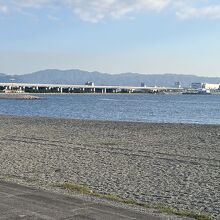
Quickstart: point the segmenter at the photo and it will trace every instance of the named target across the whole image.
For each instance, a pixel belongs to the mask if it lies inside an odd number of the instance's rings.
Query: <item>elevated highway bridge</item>
[[[145,87],[125,86],[108,86],[86,85],[75,85],[53,84],[44,84],[24,83],[0,83],[0,91],[16,91],[38,93],[44,93],[42,92],[49,93],[102,93],[137,93],[141,92],[146,93],[169,92],[180,92],[184,90],[182,88],[166,87],[149,87],[143,86]]]

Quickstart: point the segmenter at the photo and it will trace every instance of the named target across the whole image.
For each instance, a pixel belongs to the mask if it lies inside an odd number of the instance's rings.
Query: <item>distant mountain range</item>
[[[158,75],[152,74],[125,73],[119,74],[109,74],[97,72],[89,72],[76,69],[71,70],[67,70],[47,69],[49,70],[44,70],[28,74],[20,75],[7,75],[0,72],[0,82],[22,82],[26,83],[59,84],[83,84],[88,81],[91,81],[95,83],[95,85],[119,85],[124,86],[122,85],[133,86],[139,86],[143,82],[148,86],[174,86],[175,82],[179,81],[183,86],[189,86],[193,82],[220,83],[220,77],[204,77],[192,75],[168,74],[162,74]]]

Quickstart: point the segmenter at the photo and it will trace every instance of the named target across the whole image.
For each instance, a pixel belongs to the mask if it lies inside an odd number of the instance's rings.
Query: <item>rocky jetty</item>
[[[19,93],[0,93],[0,99],[11,99],[26,100],[33,100],[40,99],[40,97],[35,96],[27,94]]]

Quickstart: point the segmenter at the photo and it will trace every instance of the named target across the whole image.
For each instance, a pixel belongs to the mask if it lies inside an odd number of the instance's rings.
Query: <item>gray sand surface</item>
[[[94,191],[101,193],[111,193],[127,198],[132,198],[138,201],[145,202],[164,204],[181,209],[198,210],[207,213],[216,219],[220,219],[220,126],[206,125],[160,124],[117,122],[108,122],[73,120],[0,116],[0,174],[1,178],[21,179],[28,183],[34,183],[45,186],[58,183],[71,182],[86,185]]]

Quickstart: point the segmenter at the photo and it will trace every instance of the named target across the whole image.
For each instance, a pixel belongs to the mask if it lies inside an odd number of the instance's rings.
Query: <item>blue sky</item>
[[[220,2],[216,0],[0,0],[0,72],[14,74],[28,73],[47,68],[68,69],[77,68],[85,70],[113,73],[129,72],[150,73],[172,73],[191,74],[209,76],[220,76],[220,67],[219,63],[220,55]]]

